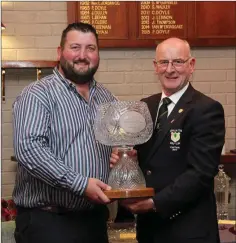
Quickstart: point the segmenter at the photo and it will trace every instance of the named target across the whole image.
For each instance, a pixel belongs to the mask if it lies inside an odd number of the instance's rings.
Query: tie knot
[[[170,98],[166,97],[165,98],[164,97],[162,101],[163,103],[163,104],[168,106],[171,102],[172,102]]]

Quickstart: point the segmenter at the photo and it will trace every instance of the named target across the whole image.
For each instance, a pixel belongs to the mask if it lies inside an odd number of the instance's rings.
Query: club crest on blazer
[[[174,142],[178,142],[180,139],[180,132],[175,131],[171,131],[171,140]]]
[[[182,129],[171,129],[170,132],[170,149],[173,151],[178,151],[180,148],[181,141],[181,137]]]

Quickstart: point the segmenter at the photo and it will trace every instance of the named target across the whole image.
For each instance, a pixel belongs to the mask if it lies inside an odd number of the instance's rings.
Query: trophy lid
[[[94,127],[95,137],[100,143],[111,146],[133,146],[137,144],[142,144],[149,140],[152,135],[153,129],[153,124],[151,116],[148,108],[145,102],[139,101],[117,101],[101,104],[98,107],[97,112],[94,123]]]

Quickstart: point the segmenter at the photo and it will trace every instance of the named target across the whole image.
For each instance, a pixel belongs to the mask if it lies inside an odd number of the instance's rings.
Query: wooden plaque
[[[196,26],[195,30],[199,38],[207,38],[211,37],[216,38],[221,36],[221,38],[236,38],[236,10],[234,2],[224,2],[224,7],[221,2],[214,2],[214,8],[212,8],[212,2],[205,1],[207,2],[196,3],[196,18],[195,16],[196,22]],[[208,12],[208,14],[205,13]]]
[[[127,24],[129,20],[128,19],[129,14],[128,13],[128,9],[127,2],[111,1],[80,1],[76,3],[76,16],[77,20],[86,23],[93,25],[96,29],[100,39],[106,39],[127,40],[129,36],[129,29]]]
[[[99,35],[99,41],[100,47],[145,47],[155,47],[161,41],[169,37],[177,37],[188,40],[191,46],[206,46],[210,47],[217,46],[235,46],[236,40],[236,30],[235,26],[236,16],[236,1],[209,2],[189,1],[77,1],[77,2],[67,2],[68,23],[80,21],[90,23],[96,28]]]
[[[236,29],[235,25],[236,21],[236,1],[221,1],[217,2],[205,1],[201,2],[195,1],[197,2],[192,2],[192,6],[188,11],[189,18],[188,31],[188,39],[192,46],[236,46]]]
[[[137,3],[138,5],[138,38],[141,39],[147,39],[147,38],[156,40],[163,39],[173,36],[179,37],[185,39],[187,38],[187,26],[188,22],[187,13],[187,2],[180,2],[174,1],[170,2],[166,1],[142,1]]]
[[[138,189],[126,189],[114,190],[110,190],[104,191],[105,195],[110,199],[120,199],[137,198],[143,198],[150,197],[154,196],[154,189],[152,188],[142,188]]]

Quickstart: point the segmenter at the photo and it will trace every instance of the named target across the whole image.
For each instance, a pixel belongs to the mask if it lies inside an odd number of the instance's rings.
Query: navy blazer
[[[217,173],[225,137],[225,126],[224,111],[222,105],[218,102],[195,90],[190,83],[188,88],[182,96],[168,117],[167,122],[158,134],[156,138],[152,138],[144,144],[137,146],[139,164],[145,176],[147,187],[153,187],[155,191],[154,201],[157,211],[138,215],[137,226],[137,238],[140,243],[220,243],[216,213],[216,205],[214,193],[214,177]],[[158,106],[161,98],[161,94],[156,94],[142,100],[147,103],[149,109],[154,123],[156,118]]]

